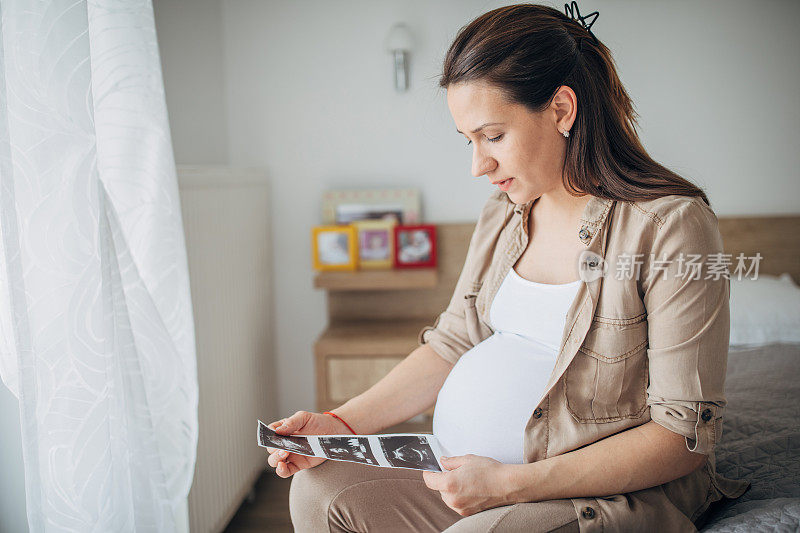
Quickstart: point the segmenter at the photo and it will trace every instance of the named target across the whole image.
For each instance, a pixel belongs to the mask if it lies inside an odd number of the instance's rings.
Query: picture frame
[[[399,269],[408,268],[428,268],[435,267],[437,263],[437,250],[436,225],[396,225],[394,229],[394,267]]]
[[[387,220],[362,220],[352,223],[357,231],[357,238],[359,255],[358,262],[359,268],[368,269],[392,269],[394,262],[394,222]]]
[[[347,224],[361,220],[380,220],[392,219],[398,224],[418,224],[421,220],[421,209],[420,194],[417,189],[409,188],[400,189],[369,189],[335,190],[328,191],[323,194],[322,205],[322,223],[326,225]]]
[[[312,256],[314,269],[321,271],[351,271],[357,269],[358,255],[357,232],[355,227],[351,225],[325,225],[312,227]]]

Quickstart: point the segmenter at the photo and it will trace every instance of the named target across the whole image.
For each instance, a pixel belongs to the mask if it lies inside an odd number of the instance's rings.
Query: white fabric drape
[[[31,531],[173,531],[180,528],[194,469],[197,435],[197,386],[194,335],[186,255],[151,0],[2,0],[0,7],[0,377],[19,399],[25,468],[28,518]]]

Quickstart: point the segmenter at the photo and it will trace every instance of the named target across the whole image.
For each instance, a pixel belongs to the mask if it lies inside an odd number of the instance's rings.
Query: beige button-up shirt
[[[541,401],[530,417],[524,435],[525,461],[532,462],[565,453],[651,420],[685,437],[688,450],[709,455],[704,467],[688,475],[658,487],[612,497],[573,499],[582,531],[695,530],[694,522],[716,499],[738,497],[749,487],[747,482],[726,479],[716,473],[713,449],[722,435],[722,417],[725,404],[724,383],[729,342],[729,283],[722,241],[714,212],[699,197],[672,195],[653,200],[626,202],[590,197],[574,235],[587,247],[578,260],[582,282],[567,315],[555,366]],[[533,202],[516,206],[503,191],[495,191],[486,202],[472,236],[466,260],[449,305],[433,325],[420,331],[419,343],[428,343],[435,352],[451,363],[493,333],[488,311],[499,286],[528,245],[528,215]]]

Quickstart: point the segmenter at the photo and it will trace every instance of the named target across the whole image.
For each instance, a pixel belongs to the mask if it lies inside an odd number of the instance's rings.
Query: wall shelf
[[[438,282],[438,273],[436,268],[421,268],[419,269],[372,270],[344,271],[326,271],[318,272],[314,278],[314,287],[331,291],[372,291],[422,289],[437,287]]]

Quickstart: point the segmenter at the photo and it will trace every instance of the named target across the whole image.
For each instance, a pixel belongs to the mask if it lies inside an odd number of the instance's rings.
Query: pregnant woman
[[[729,329],[729,287],[716,218],[702,190],[651,159],[638,140],[632,104],[617,75],[609,50],[595,37],[574,3],[563,13],[548,7],[526,4],[498,8],[479,17],[461,30],[447,53],[440,82],[457,129],[472,147],[472,174],[498,185],[480,214],[453,297],[434,325],[420,332],[420,346],[373,387],[328,414],[301,412],[269,425],[281,434],[373,434],[436,406],[432,430],[448,453],[443,473],[388,469],[302,456],[270,449],[269,463],[282,478],[294,475],[290,492],[290,513],[296,532],[380,532],[401,531],[494,532],[573,531],[695,531],[712,502],[740,496],[749,484],[720,477],[715,470],[714,448],[721,436]]]

